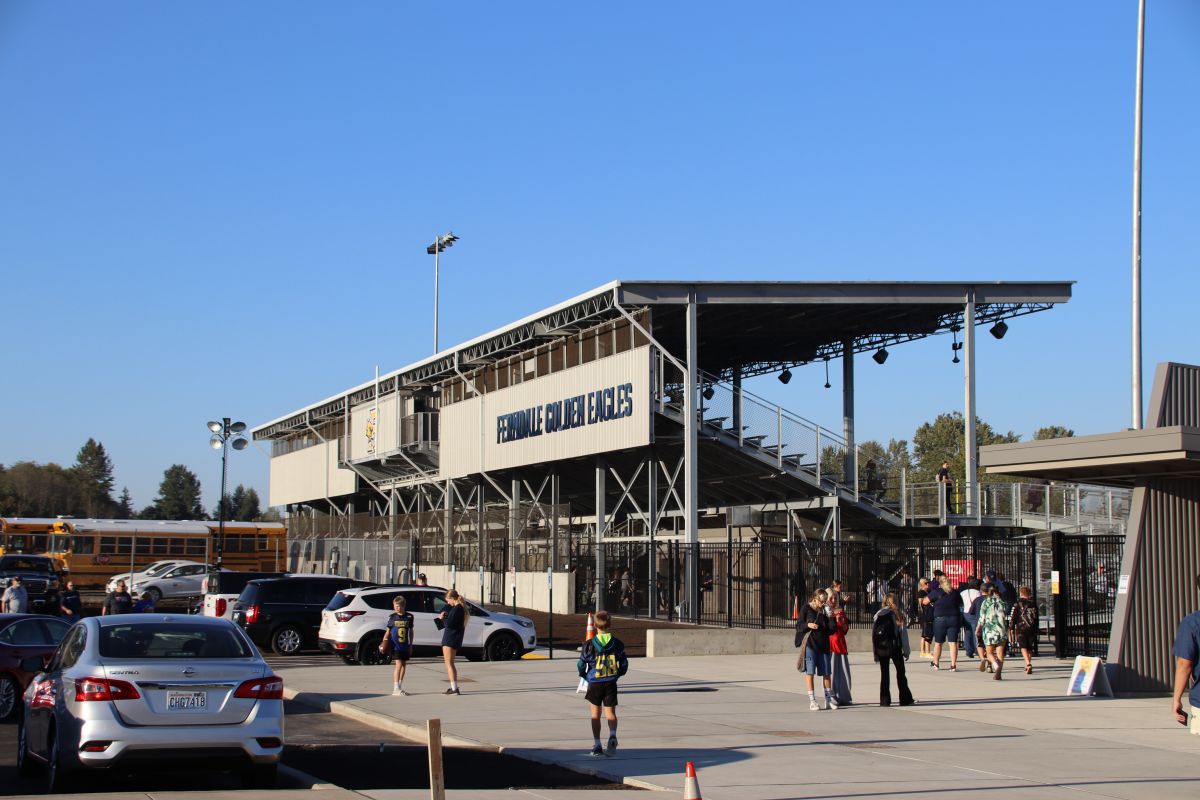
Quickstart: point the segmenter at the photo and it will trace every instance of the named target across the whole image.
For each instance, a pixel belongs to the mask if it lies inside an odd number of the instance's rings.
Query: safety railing
[[[839,434],[741,388],[722,382],[710,375],[700,373],[697,380],[695,405],[702,435],[716,438],[753,453],[784,471],[805,476],[814,485],[832,493],[843,492],[856,501],[867,502],[897,513],[902,501],[903,475],[882,475],[860,445],[851,448],[848,459],[845,439]],[[655,372],[655,407],[662,414],[682,417],[684,404],[683,376],[680,370],[659,352]]]
[[[945,483],[907,483],[904,493],[903,511],[906,518],[934,520],[946,524],[966,519],[978,524],[1005,525],[1046,530],[1068,527],[1105,526],[1109,529],[1127,520],[1132,493],[1129,489],[1082,484],[1060,483],[989,482],[971,486],[958,481]]]

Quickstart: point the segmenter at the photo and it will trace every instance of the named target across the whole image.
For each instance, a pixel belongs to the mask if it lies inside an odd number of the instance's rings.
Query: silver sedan
[[[284,737],[283,685],[241,630],[229,620],[189,615],[133,614],[86,618],[72,628],[43,672],[35,676],[25,693],[18,733],[18,768],[27,775],[44,768],[49,793],[63,793],[82,774],[95,769],[198,768],[239,770],[249,787],[273,786]]]

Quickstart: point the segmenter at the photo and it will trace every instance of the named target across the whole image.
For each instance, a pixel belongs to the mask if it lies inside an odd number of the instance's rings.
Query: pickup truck
[[[29,599],[29,612],[38,613],[45,604],[47,594],[51,591],[58,593],[60,589],[60,577],[51,558],[38,555],[13,554],[0,556],[0,584],[6,589],[11,578],[20,577]]]

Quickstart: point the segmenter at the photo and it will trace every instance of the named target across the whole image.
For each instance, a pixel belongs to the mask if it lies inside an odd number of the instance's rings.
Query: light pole
[[[1133,203],[1132,309],[1132,429],[1141,429],[1143,424],[1142,379],[1141,271],[1141,228],[1142,182],[1141,175],[1142,145],[1143,91],[1145,15],[1145,0],[1140,0],[1139,7],[1135,99]]]
[[[439,285],[439,256],[441,252],[450,247],[460,238],[449,231],[445,234],[437,236],[432,244],[427,247],[426,253],[434,256],[435,261],[434,305],[433,322],[434,332],[433,349],[434,353],[438,353],[438,327]]]
[[[222,565],[224,542],[225,506],[228,449],[230,445],[236,450],[242,450],[247,446],[248,440],[239,435],[246,430],[246,424],[240,421],[232,423],[229,417],[225,417],[220,421],[208,421],[207,426],[213,434],[209,441],[210,445],[213,449],[222,451],[222,466],[220,496],[218,507],[219,526],[216,556],[216,567],[219,571]]]

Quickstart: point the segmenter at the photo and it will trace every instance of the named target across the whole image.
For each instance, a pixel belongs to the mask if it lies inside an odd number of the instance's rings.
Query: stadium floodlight
[[[453,245],[459,238],[449,230],[446,234],[437,236],[434,242],[426,248],[427,254],[434,256],[435,264],[434,299],[433,321],[434,333],[433,352],[437,353],[439,349],[438,342],[439,327],[438,322],[439,300],[439,254]]]
[[[790,369],[786,368],[779,374],[778,379],[781,383],[785,385],[789,383],[792,377]]]
[[[1007,323],[1000,319],[989,331],[992,336],[998,340],[1003,339],[1008,330]]]
[[[715,396],[715,392],[711,384],[706,386],[702,392],[702,395],[705,400],[710,400]]]
[[[246,424],[240,421],[232,422],[230,417],[224,417],[221,422],[210,421],[207,426],[214,434],[209,441],[211,447],[222,452],[221,486],[218,507],[218,515],[219,525],[216,552],[216,564],[209,568],[221,569],[223,557],[225,520],[225,502],[227,478],[227,458],[229,446],[238,451],[245,449],[249,440],[239,435],[246,430]]]
[[[886,348],[880,348],[872,357],[877,364],[882,365],[886,362],[889,354]]]

